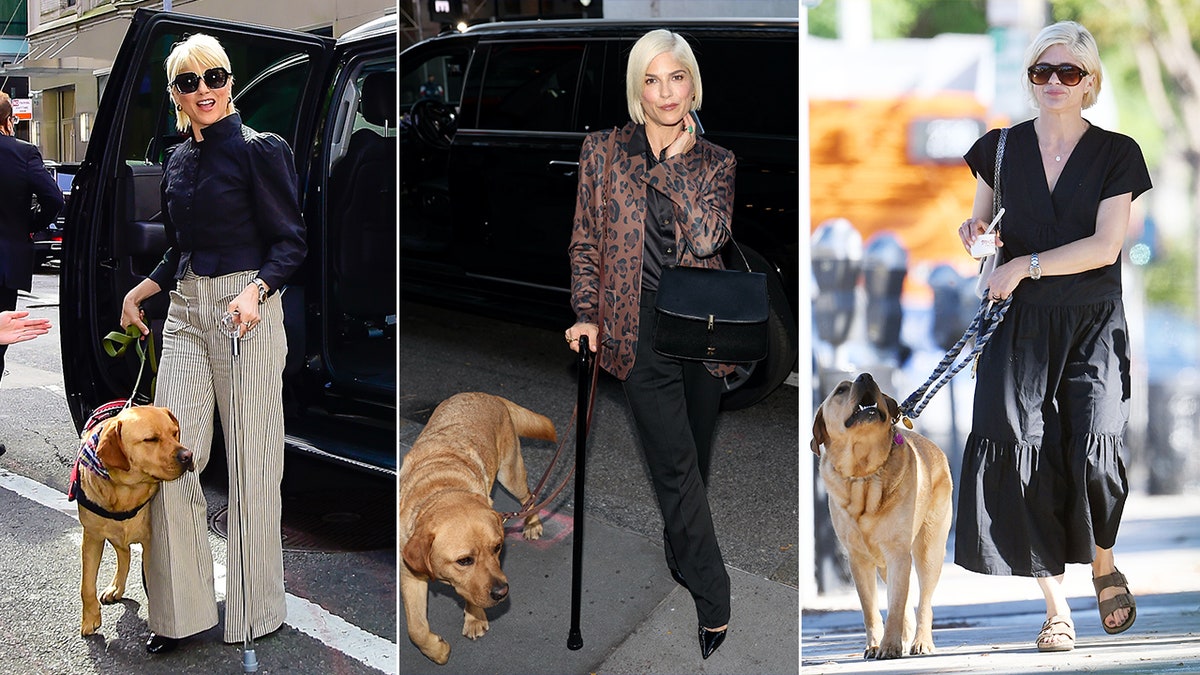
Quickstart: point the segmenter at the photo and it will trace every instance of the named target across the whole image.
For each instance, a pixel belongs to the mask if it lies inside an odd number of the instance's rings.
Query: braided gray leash
[[[982,302],[978,311],[963,335],[946,354],[925,383],[912,394],[901,404],[899,417],[904,420],[906,426],[911,427],[909,420],[916,419],[935,394],[982,351],[1001,322],[1012,302],[1012,295],[1002,302],[988,301]],[[951,368],[966,344],[974,336],[975,344],[970,354]]]

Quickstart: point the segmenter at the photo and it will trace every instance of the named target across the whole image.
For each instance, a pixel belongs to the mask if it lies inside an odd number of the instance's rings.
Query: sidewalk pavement
[[[797,589],[727,566],[731,579],[733,620],[726,642],[708,661],[700,657],[695,609],[689,594],[672,580],[665,566],[661,542],[593,518],[585,516],[580,628],[584,645],[578,652],[566,648],[570,625],[573,513],[560,504],[554,511],[541,513],[545,529],[541,540],[524,541],[519,520],[508,523],[502,565],[510,585],[510,598],[486,612],[490,625],[488,633],[474,642],[462,636],[463,602],[447,584],[430,583],[428,616],[431,629],[450,643],[451,652],[447,666],[438,666],[424,657],[407,637],[407,619],[401,610],[399,636],[400,672],[406,675],[463,675],[475,673],[537,675],[604,674],[675,675],[704,673],[793,675],[799,671],[797,624],[800,597]],[[402,456],[420,431],[420,425],[402,420],[400,438]],[[503,489],[494,490],[496,510],[513,511],[518,505]]]
[[[1036,651],[1035,638],[1045,617],[1045,604],[1036,582],[1031,579],[986,576],[964,571],[948,557],[934,597],[934,628],[935,654],[884,661],[864,661],[865,635],[857,597],[853,590],[805,599],[802,620],[802,673],[907,673],[1200,673],[1200,499],[1195,496],[1149,496],[1135,493],[1128,500],[1116,548],[1116,564],[1129,580],[1137,602],[1137,623],[1125,633],[1110,636],[1103,632],[1088,565],[1069,565],[1065,579],[1077,635],[1076,648],[1072,652],[1043,654]],[[886,593],[880,588],[881,609],[886,603]]]

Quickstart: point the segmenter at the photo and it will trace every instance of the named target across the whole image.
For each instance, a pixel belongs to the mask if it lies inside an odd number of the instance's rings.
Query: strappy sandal
[[[1075,632],[1073,624],[1069,618],[1056,615],[1045,621],[1037,638],[1036,644],[1039,652],[1061,652],[1073,650],[1075,645]]]
[[[1092,579],[1097,594],[1098,608],[1103,629],[1109,634],[1117,634],[1123,632],[1132,626],[1136,618],[1136,602],[1129,588],[1126,577],[1114,568],[1114,573]],[[1129,608],[1129,614],[1123,623],[1115,627],[1111,627],[1105,622],[1106,618],[1122,608]],[[1100,591],[1113,587],[1124,587],[1125,592],[1103,601],[1099,599]]]

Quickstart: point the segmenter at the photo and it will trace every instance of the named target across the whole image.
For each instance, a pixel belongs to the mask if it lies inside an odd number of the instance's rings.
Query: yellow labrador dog
[[[502,398],[484,393],[460,393],[439,404],[404,460],[399,475],[398,544],[402,557],[400,584],[410,640],[431,660],[443,666],[449,658],[450,645],[430,629],[427,616],[428,581],[433,580],[449,583],[466,602],[463,635],[471,639],[479,638],[490,628],[484,610],[507,598],[509,586],[499,564],[504,535],[502,516],[492,509],[491,491],[496,480],[523,504],[530,494],[518,437],[556,441],[556,429],[550,420]],[[524,518],[523,537],[532,540],[541,537],[543,526],[536,513]]]
[[[911,654],[933,653],[931,600],[941,572],[952,515],[951,505],[952,483],[947,458],[934,443],[919,434],[896,426],[900,410],[895,400],[882,393],[870,374],[862,374],[853,382],[841,381],[822,403],[814,420],[811,448],[820,458],[820,473],[826,489],[834,529],[847,551],[864,618],[867,642],[864,658],[892,659]],[[914,640],[911,605],[908,601],[911,569],[915,563],[920,593]],[[886,625],[882,625],[876,597],[876,570],[887,584],[888,606]]]
[[[161,481],[171,481],[194,469],[192,452],[181,445],[178,420],[166,407],[142,406],[126,409],[84,431],[79,455],[72,474],[69,498],[78,501],[78,518],[83,529],[81,598],[82,604],[81,636],[91,635],[102,625],[100,603],[111,604],[123,598],[130,566],[130,544],[142,543],[144,554],[150,540],[150,522],[147,504],[157,492]],[[97,578],[106,540],[117,552],[117,568],[111,584],[97,597]]]

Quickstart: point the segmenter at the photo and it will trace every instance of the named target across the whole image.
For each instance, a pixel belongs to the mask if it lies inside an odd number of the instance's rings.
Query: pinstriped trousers
[[[170,306],[163,332],[163,347],[154,404],[170,408],[180,422],[181,442],[193,452],[196,471],[163,485],[150,505],[152,537],[144,556],[150,630],[166,637],[183,638],[217,625],[213,556],[207,533],[207,506],[199,478],[210,458],[216,406],[226,439],[231,438],[231,415],[237,423],[236,439],[226,443],[229,472],[229,521],[224,642],[241,642],[245,637],[242,591],[245,572],[252,637],[258,637],[279,628],[286,615],[281,542],[281,483],[283,468],[284,430],[282,399],[282,375],[287,349],[280,292],[273,295],[260,307],[261,323],[241,339],[236,374],[231,371],[231,341],[218,326],[231,300],[257,276],[252,270],[218,277],[199,277],[189,270],[170,294]],[[229,410],[231,385],[237,383],[236,410]],[[239,505],[246,518],[238,528]],[[237,479],[239,474],[246,494],[240,492]]]

